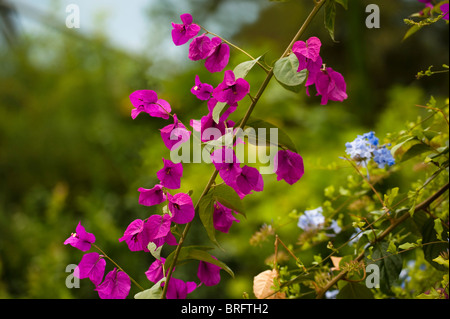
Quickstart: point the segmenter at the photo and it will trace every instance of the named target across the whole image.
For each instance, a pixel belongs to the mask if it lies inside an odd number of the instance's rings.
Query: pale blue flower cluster
[[[377,163],[379,168],[384,168],[386,165],[391,166],[396,163],[390,151],[386,147],[385,145],[381,146],[378,145],[379,141],[375,135],[372,131],[362,135],[358,135],[354,141],[345,143],[346,151],[350,158],[358,162],[360,162],[363,166],[367,166],[369,160],[372,159]]]
[[[297,226],[302,229],[306,231],[316,230],[324,228],[325,221],[325,217],[323,215],[323,210],[322,206],[312,210],[306,210],[303,215],[300,216],[298,222]],[[331,225],[326,229],[332,229],[337,235],[341,230],[341,228],[335,220],[332,220]]]
[[[300,216],[298,223],[298,227],[306,231],[314,229],[318,229],[322,227],[325,222],[325,217],[322,215],[323,211],[322,207],[318,207],[318,208],[311,210],[306,210],[303,215]]]

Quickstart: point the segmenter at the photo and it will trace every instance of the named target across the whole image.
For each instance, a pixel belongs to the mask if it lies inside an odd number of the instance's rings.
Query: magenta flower
[[[299,57],[299,66],[297,72],[299,72],[302,70],[307,69],[308,73],[307,82],[306,80],[305,86],[307,87],[315,84],[317,76],[321,71],[323,63],[322,57],[318,57],[316,61],[315,62],[309,59],[303,57]]]
[[[183,172],[183,167],[181,162],[176,164],[169,160],[163,159],[164,165],[162,169],[157,172],[157,176],[160,181],[161,185],[167,188],[172,189],[176,189],[180,188],[181,184],[181,179]]]
[[[322,96],[321,103],[323,105],[327,104],[328,100],[337,101],[341,101],[341,102],[347,98],[346,89],[346,84],[343,76],[339,73],[335,71],[330,67],[327,67],[326,70],[322,70],[317,76],[315,81],[316,86],[317,94]]]
[[[170,280],[169,285],[167,289],[166,298],[169,299],[186,299],[187,295],[193,291],[197,288],[197,284],[194,282],[184,282],[183,280],[175,278],[172,277]],[[162,282],[162,286],[166,285]]]
[[[91,233],[86,232],[84,227],[82,226],[80,222],[79,223],[76,228],[76,232],[71,234],[71,236],[64,241],[64,245],[70,244],[73,247],[78,249],[82,251],[86,251],[90,250],[91,246],[95,241],[95,236]]]
[[[150,266],[146,272],[145,273],[145,274],[150,282],[156,283],[161,280],[164,276],[163,270],[163,266],[165,262],[165,258],[161,257],[161,260],[156,259]]]
[[[237,176],[235,184],[233,188],[234,188],[241,197],[250,194],[253,190],[258,192],[263,190],[264,184],[263,179],[260,173],[256,168],[245,165],[242,169],[240,174]]]
[[[299,41],[295,42],[292,48],[293,53],[295,53],[297,57],[302,56],[307,59],[312,60],[314,63],[320,56],[320,52],[321,42],[319,38],[315,37],[310,37],[306,42],[303,41]]]
[[[179,46],[184,44],[197,35],[201,28],[197,25],[193,23],[193,17],[188,13],[180,15],[180,19],[184,23],[180,24],[171,23],[173,28],[171,33],[172,35],[172,39],[175,45]]]
[[[221,268],[218,266],[214,264],[202,261],[200,261],[199,264],[197,275],[201,282],[207,286],[212,286],[217,285],[220,281],[221,280],[220,273]],[[214,259],[218,259],[216,257],[212,256]]]
[[[148,235],[150,239],[149,242],[153,242],[158,239],[165,238],[168,234],[170,232],[171,222],[171,218],[168,213],[162,216],[157,214],[154,215],[150,216],[147,220],[145,226],[148,232]]]
[[[131,287],[130,277],[123,271],[119,271],[115,268],[107,274],[104,281],[94,289],[98,292],[100,299],[124,299],[127,297]]]
[[[192,61],[196,61],[206,59],[209,55],[211,52],[212,46],[210,38],[205,35],[207,34],[203,34],[203,35],[197,37],[193,39],[189,46],[189,52],[188,56]]]
[[[274,166],[278,181],[284,179],[288,184],[292,185],[298,181],[302,177],[304,173],[304,166],[302,157],[298,154],[289,150],[281,150],[277,152],[274,158]]]
[[[178,245],[177,241],[174,235],[169,231],[165,237],[162,237],[154,239],[151,241],[158,247],[159,247],[165,244],[172,245],[172,246],[177,245]]]
[[[96,252],[91,252],[93,253],[88,253],[83,256],[74,273],[74,275],[80,279],[89,278],[94,285],[97,286],[100,284],[103,278],[106,265],[105,259]]]
[[[165,201],[166,200],[166,196],[163,190],[163,186],[159,184],[157,184],[151,189],[139,188],[138,190],[140,193],[138,203],[145,206],[150,206],[157,205]]]
[[[225,102],[231,105],[241,100],[249,93],[250,89],[250,85],[245,79],[241,78],[235,79],[235,76],[232,70],[227,70],[224,74],[224,81],[217,86],[213,91],[213,97],[220,102]]]
[[[202,117],[200,121],[201,126],[200,124],[201,141],[203,142],[207,142],[213,140],[215,140],[219,138],[226,133],[226,124],[223,120],[222,122],[219,118],[219,123],[217,123],[213,120],[212,116],[212,112],[209,112],[208,114]]]
[[[193,88],[192,86],[191,93],[194,94],[198,99],[203,100],[209,100],[211,96],[211,94],[213,90],[214,89],[212,85],[205,83],[201,83],[198,75],[196,75],[195,80],[195,84]]]
[[[233,222],[241,222],[233,216],[233,212],[230,208],[226,207],[217,201],[214,206],[213,217],[213,225],[215,229],[224,233],[228,233],[230,228],[231,227]]]
[[[166,147],[170,150],[174,150],[174,147],[179,145],[189,140],[191,132],[186,129],[185,124],[184,126],[181,122],[180,123],[175,113],[173,116],[174,120],[174,124],[168,125],[161,129],[160,128],[160,133],[163,141]]]
[[[158,99],[157,95],[154,91],[150,90],[139,90],[130,94],[130,100],[132,105],[136,108],[131,111],[131,116],[134,120],[141,112],[145,112],[153,117],[157,117],[165,119],[168,119],[171,111],[171,107],[169,103],[162,99]]]
[[[302,41],[298,41],[294,43],[292,51],[295,54],[299,61],[299,66],[297,72],[307,69],[308,73],[308,77],[305,86],[307,87],[311,85],[315,84],[316,76],[321,71],[323,61],[319,54],[320,54],[321,41],[316,37],[310,37],[306,42]]]
[[[227,44],[222,42],[222,41],[219,37],[215,37],[211,39],[211,49],[209,54],[205,61],[205,66],[208,71],[212,73],[222,71],[227,65],[229,61],[230,53],[230,48]]]
[[[211,155],[211,160],[218,171],[220,176],[224,181],[228,185],[233,185],[235,182],[237,177],[241,174],[242,170],[240,166],[239,160],[237,158],[233,149],[227,147],[223,147],[215,150]]]
[[[449,3],[445,3],[440,6],[440,9],[443,14],[444,13],[443,19],[447,20],[448,22],[449,20]]]
[[[130,223],[123,235],[119,240],[120,242],[125,241],[131,251],[144,251],[149,252],[147,246],[151,239],[151,235],[149,231],[148,224],[141,219],[137,219]]]
[[[185,224],[189,222],[194,218],[195,212],[193,204],[191,197],[187,194],[183,193],[179,193],[172,196],[169,193],[168,198],[169,202],[168,206],[172,216],[171,220],[178,224]]]

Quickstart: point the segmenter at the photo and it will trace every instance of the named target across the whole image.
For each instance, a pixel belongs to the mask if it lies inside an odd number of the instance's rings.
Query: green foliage
[[[298,59],[295,54],[290,54],[289,56],[282,58],[275,62],[273,70],[275,77],[280,84],[287,89],[297,93],[303,89],[302,85],[306,79],[307,75],[307,69],[297,72],[299,65]]]
[[[389,264],[383,275],[388,281],[383,289],[366,289],[364,282],[339,281],[328,290],[340,289],[339,297],[352,298],[356,295],[379,298],[443,298],[442,288],[448,293],[448,191],[432,202],[426,211],[415,209],[448,182],[448,73],[424,72],[425,76],[414,79],[416,74],[430,65],[448,65],[448,29],[440,29],[441,19],[400,43],[405,30],[398,27],[398,17],[406,17],[410,12],[403,2],[390,2],[382,7],[383,24],[380,30],[367,30],[361,21],[363,2],[329,1],[325,29],[322,22],[312,26],[308,35],[321,36],[328,60],[346,76],[349,98],[345,103],[320,106],[317,97],[291,93],[277,83],[269,85],[255,112],[286,132],[290,138],[283,145],[301,150],[307,172],[295,188],[278,182],[274,176],[264,176],[265,191],[242,201],[232,198],[223,184],[215,186],[219,191],[202,204],[207,228],[192,226],[193,237],[186,243],[189,253],[183,253],[179,277],[195,272],[197,260],[206,260],[211,253],[221,261],[222,269],[233,271],[234,277],[224,275],[219,286],[196,289],[191,298],[241,298],[244,292],[252,299],[252,278],[273,263],[275,235],[279,235],[296,258],[280,247],[277,255],[281,282],[279,287],[290,298],[313,298],[340,272],[332,269],[329,255],[356,257],[365,252],[374,260]],[[133,90],[152,88],[169,100],[181,119],[198,118],[206,108],[180,88],[192,85],[195,74],[206,74],[201,66],[190,69],[175,67],[189,62],[187,57],[158,67],[162,71],[170,69],[171,79],[154,81],[148,69],[155,66],[150,55],[142,58],[114,50],[101,39],[75,39],[66,35],[46,33],[38,38],[24,37],[15,48],[0,46],[0,176],[0,298],[98,298],[90,282],[82,281],[79,290],[65,287],[66,265],[79,262],[80,253],[62,245],[80,219],[98,237],[99,245],[144,287],[149,289],[142,295],[133,287],[130,296],[159,298],[162,289],[147,280],[144,272],[158,254],[169,255],[164,248],[155,255],[132,253],[117,241],[132,216],[146,217],[155,211],[137,204],[137,187],[152,187],[156,181],[155,173],[166,150],[156,132],[165,122],[141,117],[131,121],[128,96]],[[309,9],[307,2],[291,1],[262,9],[256,22],[243,27],[241,33],[232,36],[233,42],[244,43],[249,52],[268,52],[264,57],[267,61],[280,56],[279,43],[289,43],[293,21],[301,21]],[[371,184],[381,198],[382,203],[364,179],[347,161],[338,158],[344,155],[345,142],[373,128],[382,144],[389,143],[398,164],[388,169],[368,168]],[[221,247],[198,248],[210,239],[212,208],[214,199],[247,217],[231,227],[229,234],[213,233],[212,237]],[[304,232],[295,225],[304,210],[323,206],[327,227],[335,220],[343,230],[336,235],[330,230]],[[185,171],[183,186],[200,194],[210,172],[209,165],[195,164]],[[252,83],[258,83],[264,72],[254,63],[232,51],[230,65],[236,65],[235,71]],[[216,9],[220,16],[222,5],[204,7],[209,1],[192,1],[192,7],[204,16]],[[379,243],[370,246],[395,219],[410,213],[410,217],[396,227]],[[339,45],[323,36],[329,34],[339,40]],[[243,108],[236,111],[236,120],[243,117]],[[402,259],[402,272],[398,273],[398,258]],[[227,30],[231,20],[224,20],[223,30]],[[339,22],[334,26],[336,8]]]

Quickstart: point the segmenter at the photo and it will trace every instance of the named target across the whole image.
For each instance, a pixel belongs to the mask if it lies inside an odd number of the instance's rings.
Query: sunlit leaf
[[[265,298],[270,299],[285,299],[286,297],[284,293],[278,292],[276,294],[273,288],[274,284],[274,280],[277,280],[278,275],[276,270],[267,270],[263,272],[254,277],[253,286],[253,291],[257,299],[263,299]]]

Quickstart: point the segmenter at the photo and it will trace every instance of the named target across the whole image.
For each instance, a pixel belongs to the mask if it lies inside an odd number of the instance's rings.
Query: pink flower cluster
[[[299,72],[305,69],[308,71],[308,77],[305,85],[307,89],[307,94],[309,95],[308,87],[315,84],[317,95],[322,95],[321,102],[322,105],[327,104],[328,100],[337,101],[342,101],[347,99],[346,88],[346,84],[343,76],[339,73],[335,71],[330,67],[324,67],[322,58],[320,56],[321,40],[316,37],[311,37],[306,42],[302,41],[298,41],[294,43],[292,50],[299,60],[299,66],[297,71]]]
[[[94,289],[98,292],[100,299],[123,299],[128,296],[131,286],[131,281],[128,275],[124,272],[115,268],[109,272],[103,280],[106,267],[106,262],[103,255],[93,252],[84,254],[75,271],[74,276],[80,279],[89,278],[96,288]],[[69,244],[74,247],[84,252],[90,250],[96,239],[94,235],[91,233],[86,232],[85,228],[79,223],[76,228],[76,232],[71,234],[71,236],[64,241],[65,245]]]
[[[177,239],[172,233],[171,228],[176,224],[186,224],[191,222],[196,214],[192,199],[188,193],[173,191],[180,189],[183,172],[183,163],[175,163],[162,157],[163,167],[155,174],[159,181],[151,188],[140,187],[138,201],[140,205],[148,206],[163,205],[162,214],[154,214],[145,219],[135,219],[129,224],[119,242],[125,242],[130,251],[142,251],[149,252],[149,244],[153,243],[152,247],[159,248],[165,244],[174,246],[178,244]],[[219,138],[203,136],[207,128],[217,128],[223,135],[229,130],[233,131],[235,123],[227,118],[237,109],[239,103],[250,91],[250,84],[242,78],[236,78],[232,70],[225,70],[223,81],[215,87],[209,84],[201,82],[198,76],[195,77],[195,84],[190,91],[200,100],[207,101],[208,113],[199,120],[191,120],[190,125],[202,134],[201,140],[204,142]],[[229,58],[230,47],[218,37],[209,39],[206,34],[196,37],[201,28],[194,23],[191,14],[184,14],[180,16],[182,24],[173,23],[172,38],[175,45],[182,45],[193,39],[189,46],[189,58],[194,61],[205,60],[205,68],[211,72],[220,72],[227,66]],[[151,90],[138,90],[130,94],[130,100],[132,105],[131,116],[133,120],[141,113],[146,113],[150,116],[167,120],[173,118],[173,123],[160,129],[161,138],[165,146],[171,151],[176,149],[183,143],[189,140],[191,133],[172,111],[170,103],[158,97],[157,93]],[[211,159],[221,178],[242,198],[254,191],[259,192],[264,189],[264,182],[261,174],[256,168],[240,164],[232,146],[217,147],[211,154]],[[76,275],[80,278],[89,278],[95,286],[100,298],[126,298],[130,290],[130,277],[120,269],[115,268],[103,278],[106,265],[105,256],[92,252],[84,255],[77,268]],[[171,277],[166,295],[167,298],[184,298],[201,284],[208,286],[217,285],[220,281],[220,266],[200,260],[197,274],[200,284]],[[275,157],[277,180],[284,180],[291,185],[298,181],[304,174],[303,160],[299,154],[285,149],[278,151]],[[217,201],[213,205],[213,225],[215,229],[224,233],[228,233],[233,222],[240,222],[235,217],[232,209]],[[85,231],[84,227],[78,224],[76,231],[64,242],[84,252],[90,250],[96,236]],[[148,279],[155,284],[159,282],[164,286],[164,269],[169,269],[169,265],[164,265],[165,259],[159,258],[152,263],[146,273]],[[299,54],[304,54],[305,64],[316,62],[318,53],[312,49],[304,50],[298,47]],[[213,118],[214,109],[219,103],[223,103],[227,106],[217,123]],[[335,93],[326,93],[327,98],[333,98]]]

